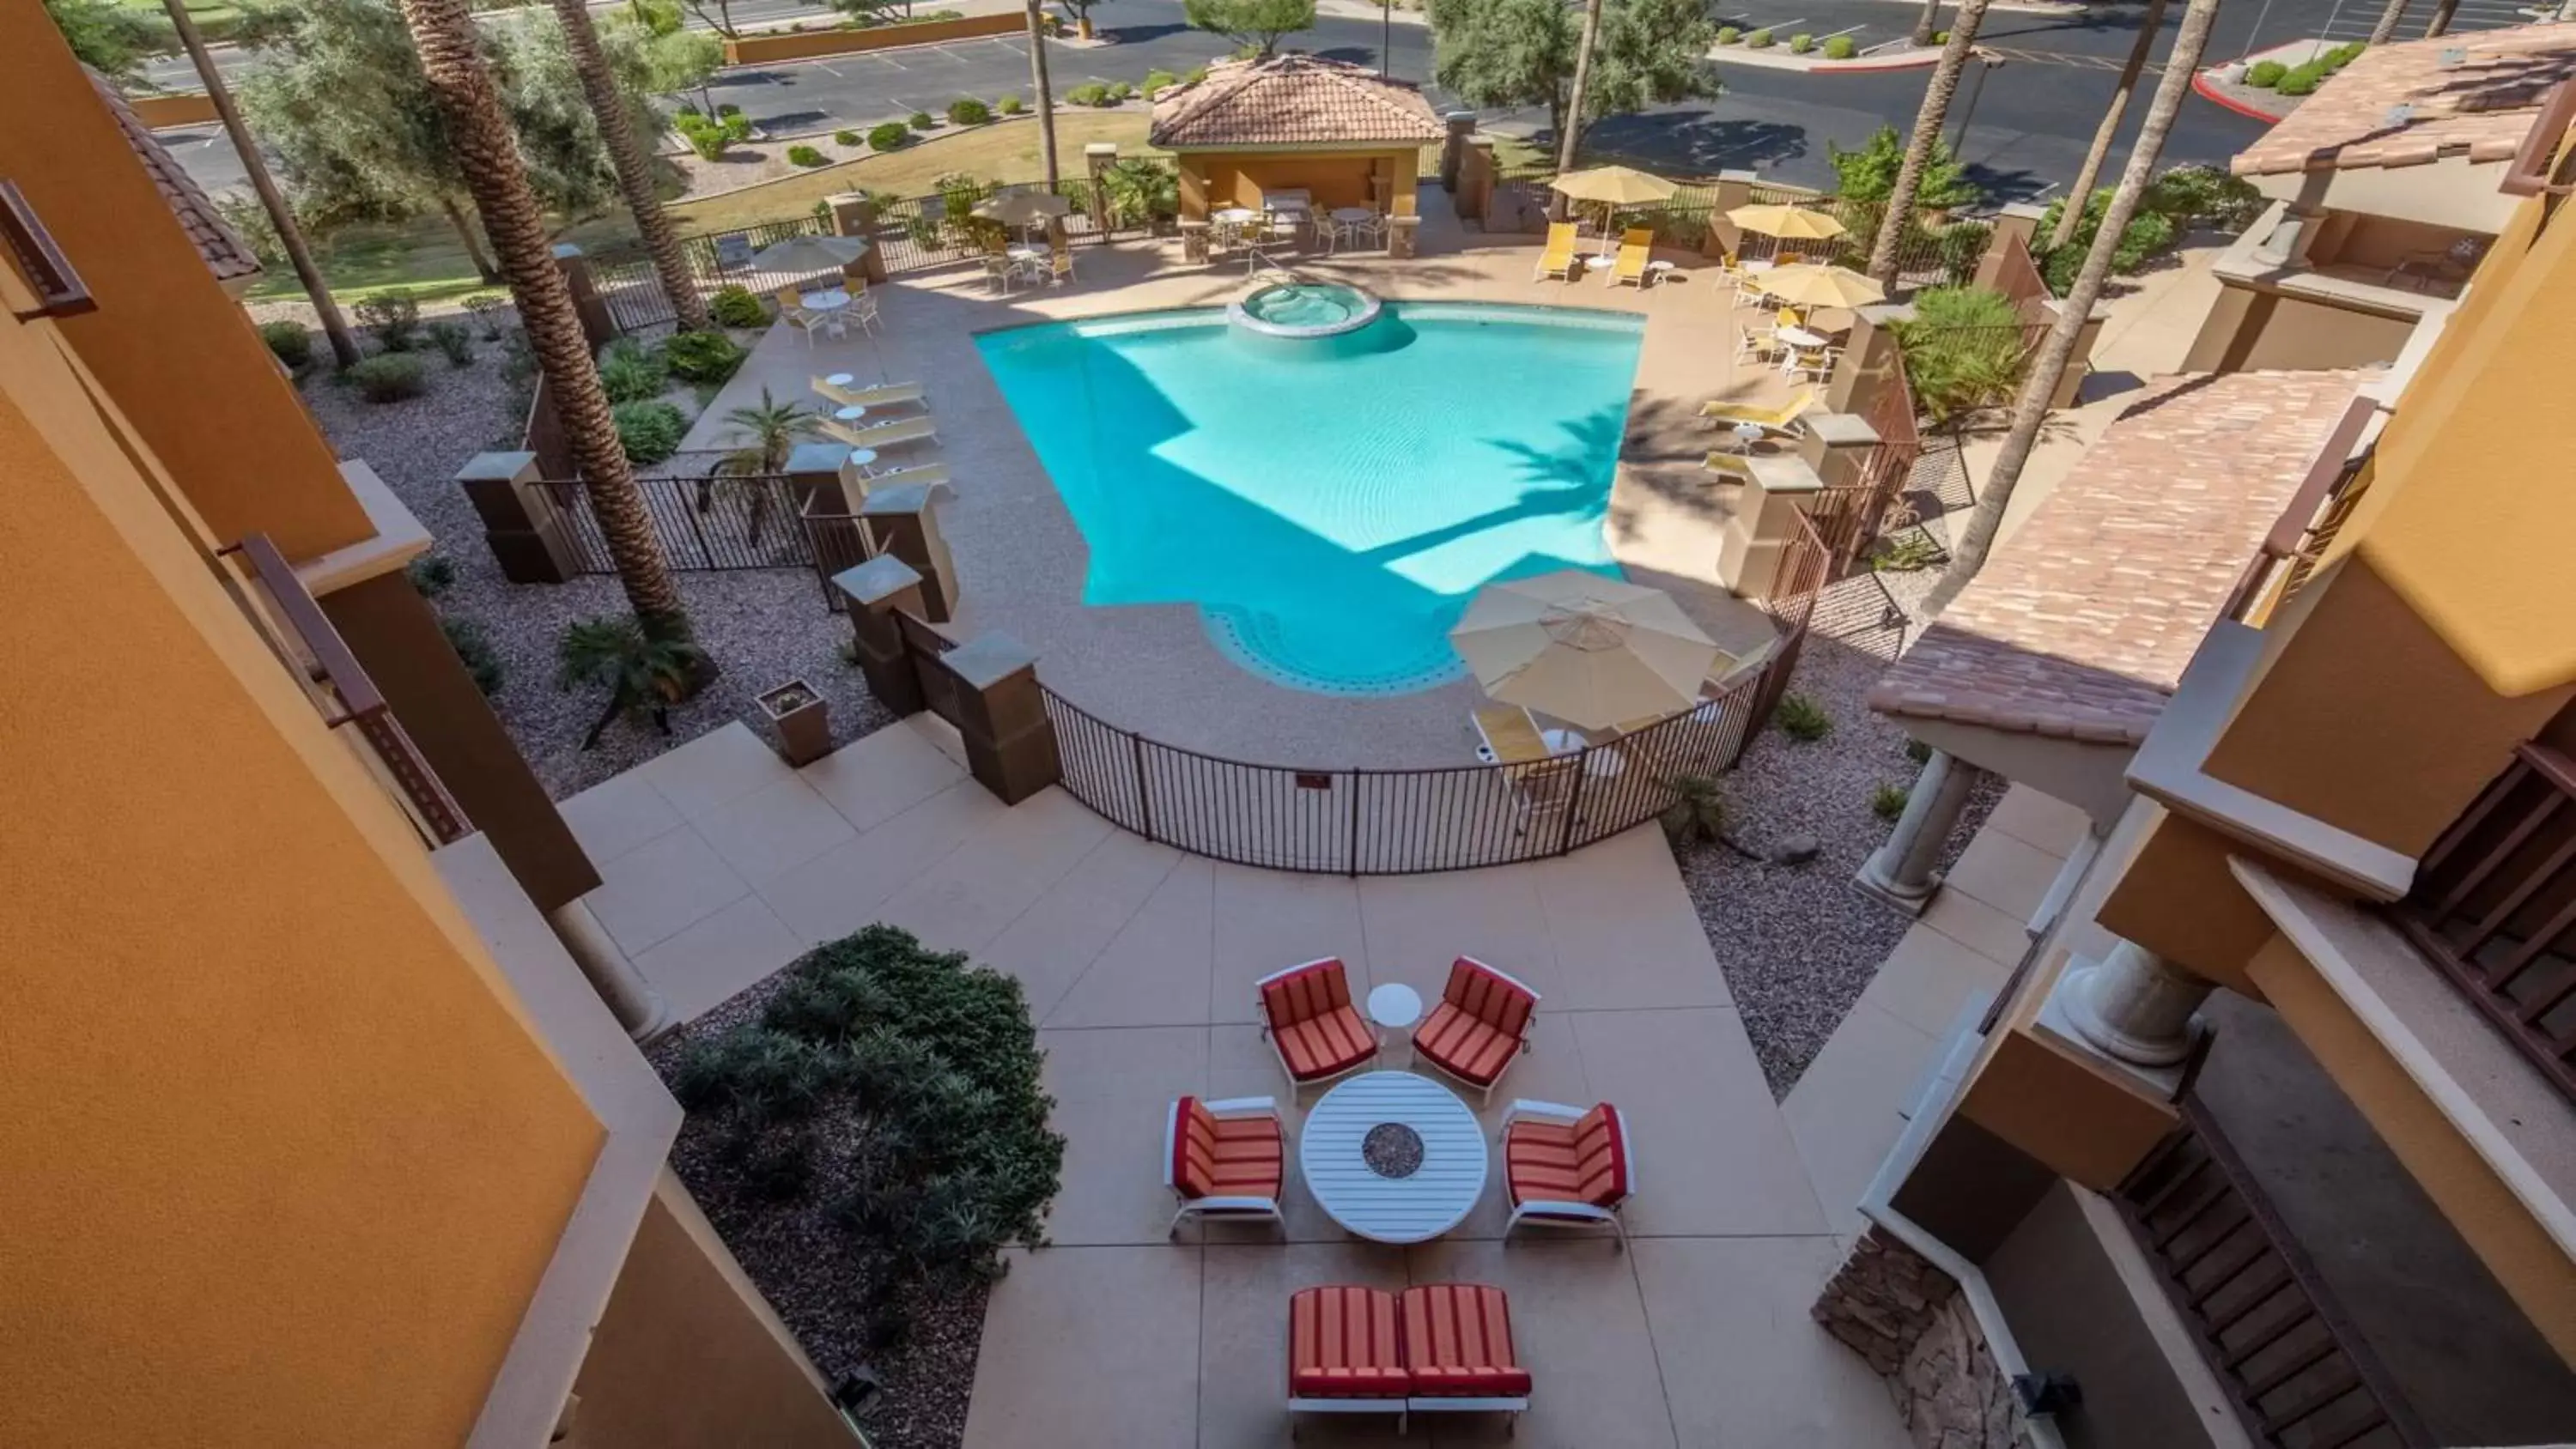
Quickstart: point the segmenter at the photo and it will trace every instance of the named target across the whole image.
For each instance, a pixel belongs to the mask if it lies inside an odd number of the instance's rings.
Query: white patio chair
[[[1505,1198],[1511,1205],[1505,1236],[1522,1226],[1610,1227],[1623,1253],[1627,1242],[1621,1210],[1635,1192],[1638,1173],[1633,1139],[1623,1115],[1607,1101],[1589,1110],[1551,1102],[1518,1098],[1506,1109],[1497,1139],[1503,1148]],[[1529,1159],[1515,1165],[1512,1149],[1516,1129],[1535,1140]],[[1569,1171],[1558,1159],[1569,1150],[1576,1158]]]
[[[811,385],[814,392],[840,406],[872,407],[901,403],[910,403],[927,407],[924,385],[916,381],[882,383],[872,386],[857,386],[849,373],[836,373],[812,379]]]
[[[1163,1147],[1163,1181],[1179,1202],[1166,1233],[1175,1236],[1183,1222],[1191,1218],[1266,1221],[1285,1226],[1279,1198],[1284,1188],[1289,1134],[1274,1097],[1261,1096],[1202,1102],[1188,1096],[1174,1100],[1167,1109]],[[1267,1135],[1275,1135],[1279,1156],[1276,1165],[1261,1173],[1232,1169],[1222,1158],[1203,1166],[1189,1162],[1183,1153],[1191,1126],[1183,1116],[1198,1117],[1194,1107],[1204,1112],[1207,1119],[1196,1124],[1206,1138],[1220,1140],[1245,1124],[1267,1123]],[[1228,1192],[1224,1189],[1248,1185],[1268,1186],[1271,1193]],[[1214,1140],[1204,1142],[1213,1157]]]

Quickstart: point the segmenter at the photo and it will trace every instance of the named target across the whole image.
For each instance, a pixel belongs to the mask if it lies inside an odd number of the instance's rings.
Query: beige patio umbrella
[[[1765,293],[1794,306],[1846,308],[1882,301],[1886,291],[1880,283],[1847,268],[1809,263],[1784,267],[1752,278]]]
[[[1586,571],[1563,571],[1485,586],[1448,637],[1490,696],[1592,730],[1679,711],[1696,701],[1702,680],[1721,651],[1664,592]]]
[[[862,238],[808,234],[796,236],[774,244],[753,255],[750,262],[752,268],[760,272],[798,276],[837,270],[867,252],[868,243]]]
[[[1726,213],[1727,218],[1743,230],[1787,240],[1823,240],[1843,235],[1847,229],[1831,215],[1813,209],[1777,204],[1756,204],[1736,208]]]
[[[1067,215],[1073,207],[1070,198],[1042,191],[1009,191],[988,198],[973,205],[971,214],[1014,227],[1032,226],[1050,219]]]

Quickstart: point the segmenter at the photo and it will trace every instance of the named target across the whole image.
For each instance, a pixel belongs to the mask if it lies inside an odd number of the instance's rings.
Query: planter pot
[[[830,752],[831,743],[827,701],[817,691],[800,679],[777,687],[758,696],[760,706],[778,732],[782,756],[790,766],[804,766]]]

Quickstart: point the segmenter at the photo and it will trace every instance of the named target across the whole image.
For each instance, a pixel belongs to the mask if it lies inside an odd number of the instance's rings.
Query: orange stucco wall
[[[535,1038],[404,822],[265,647],[92,403],[71,350],[52,325],[0,321],[1,643],[11,667],[1,711],[0,996],[7,1004],[0,1091],[0,1445],[330,1445],[453,1449],[468,1432],[602,1144],[602,1128]]]
[[[753,33],[723,42],[728,64],[739,65],[898,48],[957,39],[1022,33],[1026,23],[1024,15],[1017,10],[1005,13],[859,29],[818,31]]]
[[[1276,188],[1307,189],[1316,210],[1375,205],[1372,174],[1386,176],[1391,215],[1415,214],[1419,148],[1408,146],[1375,151],[1261,152],[1185,152],[1176,157],[1182,172],[1183,214],[1196,219],[1230,205],[1261,206],[1265,191]]]
[[[99,302],[97,311],[64,321],[63,330],[218,536],[228,542],[253,529],[269,531],[290,558],[307,557],[372,536],[367,517],[340,479],[334,454],[312,425],[289,383],[278,373],[245,313],[216,284],[41,6],[0,6],[0,53],[9,56],[6,85],[0,85],[0,173],[16,183]]]

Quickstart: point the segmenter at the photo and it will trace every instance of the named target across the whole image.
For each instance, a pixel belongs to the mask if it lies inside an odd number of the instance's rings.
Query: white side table
[[[1455,1228],[1473,1209],[1486,1184],[1489,1165],[1487,1141],[1473,1111],[1452,1091],[1429,1077],[1401,1071],[1373,1071],[1345,1078],[1325,1094],[1307,1114],[1297,1140],[1299,1163],[1310,1192],[1333,1220],[1356,1235],[1384,1244],[1421,1243]],[[1411,1161],[1392,1176],[1369,1163],[1369,1135],[1383,1127],[1411,1137]]]
[[[1391,982],[1374,987],[1366,999],[1367,1014],[1374,1023],[1404,1038],[1409,1046],[1411,1030],[1421,1018],[1423,1006],[1419,993],[1407,984]]]

